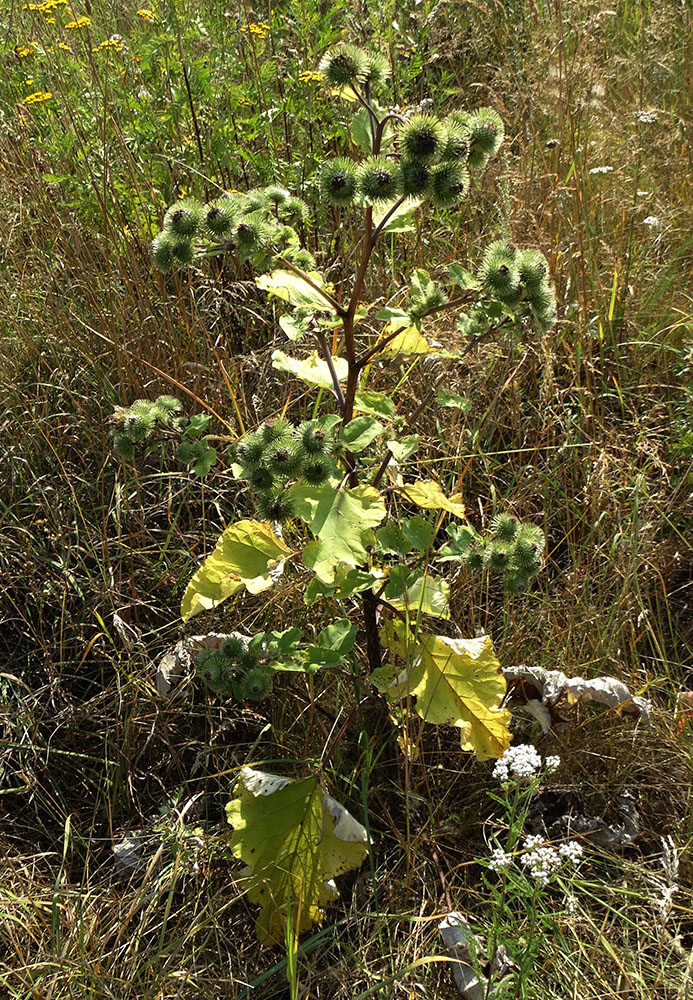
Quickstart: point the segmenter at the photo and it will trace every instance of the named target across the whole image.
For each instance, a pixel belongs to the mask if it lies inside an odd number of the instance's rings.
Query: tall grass
[[[170,0],[145,21],[133,8],[93,1],[88,8],[43,12],[11,5],[0,13],[0,385],[5,476],[0,494],[0,763],[1,791],[0,985],[14,998],[283,997],[286,960],[253,944],[252,916],[224,847],[222,807],[237,769],[249,760],[319,766],[337,793],[368,822],[374,845],[372,867],[354,878],[324,927],[300,945],[295,977],[312,997],[456,995],[435,929],[449,902],[489,921],[475,858],[483,852],[489,778],[483,768],[461,758],[455,737],[425,732],[417,717],[407,721],[404,756],[363,737],[382,728],[382,713],[373,697],[357,708],[348,678],[290,684],[264,714],[212,704],[188,680],[168,702],[155,695],[153,661],[181,636],[176,606],[193,567],[228,521],[250,506],[224,465],[202,484],[181,473],[166,448],[136,469],[114,460],[108,422],[114,405],[173,391],[193,410],[210,407],[219,437],[235,436],[285,405],[298,416],[309,406],[269,366],[271,350],[282,345],[272,310],[258,299],[252,277],[220,262],[163,280],[150,266],[148,245],[170,200],[280,180],[317,209],[309,241],[338,275],[353,232],[316,202],[313,173],[322,157],[348,142],[338,105],[298,79],[343,32],[361,41],[372,38],[394,57],[394,98],[404,107],[430,98],[438,108],[491,103],[502,112],[509,136],[501,162],[485,175],[467,213],[392,241],[377,259],[370,295],[394,301],[413,268],[478,260],[481,247],[497,230],[549,254],[560,303],[560,325],[543,339],[482,345],[450,377],[450,387],[472,400],[469,413],[426,417],[423,467],[462,489],[478,526],[500,505],[543,526],[549,540],[548,565],[527,597],[511,600],[477,577],[452,579],[454,622],[464,636],[490,630],[503,663],[529,662],[584,675],[613,674],[656,699],[654,726],[648,732],[608,713],[573,711],[566,731],[545,741],[565,757],[565,784],[591,813],[613,819],[619,792],[637,795],[641,838],[625,856],[594,855],[573,922],[555,918],[554,951],[541,953],[525,996],[684,997],[690,929],[690,863],[684,850],[671,939],[652,930],[652,882],[662,835],[689,842],[690,735],[674,727],[676,695],[691,679],[690,417],[692,304],[691,11],[689,3],[528,2],[332,4],[282,2],[253,8]],[[116,864],[111,845],[134,828],[148,832],[140,869]],[[299,593],[287,586],[271,598],[277,620],[308,622]],[[403,410],[413,409],[429,374],[421,367],[405,382]],[[251,598],[233,608],[234,622],[252,627],[263,606]],[[395,385],[401,372],[373,372],[372,388]],[[441,319],[436,339],[453,344],[460,335]],[[270,25],[264,40],[243,29],[253,21]],[[535,735],[529,720],[517,720],[519,738]],[[217,613],[207,627],[224,629],[229,613]],[[125,47],[96,48],[117,33]],[[44,102],[25,103],[37,91],[54,95]],[[84,14],[90,27],[64,27]]]

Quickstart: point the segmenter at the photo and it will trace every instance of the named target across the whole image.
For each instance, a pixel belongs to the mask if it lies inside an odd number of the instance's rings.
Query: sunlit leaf
[[[421,199],[415,198],[407,198],[402,204],[395,208],[396,201],[379,203],[375,207],[373,213],[373,223],[377,227],[388,214],[392,212],[382,231],[386,233],[397,233],[415,231],[415,226],[413,215],[414,211],[421,205]]]
[[[416,698],[415,709],[422,719],[433,724],[450,724],[460,729],[461,749],[475,752],[480,760],[501,757],[510,744],[510,712],[500,707],[506,691],[506,682],[489,636],[469,640],[420,635],[414,640],[401,622],[386,623],[382,633],[384,643],[401,669],[396,670],[392,664],[372,672],[371,681],[392,702],[409,697]]]
[[[245,589],[255,595],[273,586],[275,576],[282,572],[284,559],[292,552],[275,533],[268,523],[254,520],[242,520],[227,527],[218,540],[215,549],[193,576],[184,594],[181,605],[181,615],[184,621],[204,610],[212,609],[234,594]]]
[[[317,311],[334,312],[334,308],[326,297],[321,294],[314,286],[324,287],[324,280],[318,272],[306,272],[307,277],[311,279],[311,285],[303,278],[289,271],[279,269],[267,274],[260,275],[256,279],[257,286],[269,294],[279,298],[295,306],[309,307]]]
[[[441,578],[408,571],[404,566],[393,567],[384,597],[395,609],[403,612],[408,611],[411,615],[424,614],[431,615],[446,619],[450,618],[449,603],[449,584]]]
[[[452,523],[447,526],[447,531],[451,541],[440,550],[438,555],[434,557],[437,561],[457,561],[464,557],[468,550],[471,542],[474,538],[476,534],[472,527],[465,525],[459,525]]]
[[[408,458],[418,450],[420,442],[419,436],[415,433],[399,440],[391,440],[387,441],[387,446],[396,462],[401,463]]]
[[[447,392],[438,388],[436,395],[436,402],[440,405],[449,408],[458,409],[464,412],[468,412],[471,408],[471,401],[467,398],[455,393]]]
[[[465,509],[463,502],[456,497],[448,498],[438,483],[433,480],[426,480],[411,484],[407,484],[400,490],[406,498],[416,505],[424,509],[433,509],[444,510],[459,517],[464,517]]]
[[[383,346],[379,352],[377,357],[386,358],[391,358],[401,355],[418,355],[430,353],[433,349],[414,324],[402,330],[399,334]]]
[[[391,420],[395,412],[395,404],[387,395],[378,392],[365,390],[355,392],[354,403],[354,410],[358,412],[382,418],[386,420]]]
[[[288,915],[297,933],[306,931],[324,918],[326,904],[339,895],[331,880],[345,872],[359,867],[368,853],[367,832],[343,806],[322,791],[316,777],[295,781],[247,767],[242,769],[235,791],[236,796],[226,807],[227,818],[233,829],[231,849],[250,869],[246,898],[262,907],[256,925],[257,938],[264,944],[283,943]]]
[[[378,490],[366,485],[359,485],[352,489],[334,487],[328,484],[319,487],[297,484],[291,490],[297,515],[306,523],[315,537],[315,541],[309,542],[303,550],[303,563],[314,571],[321,583],[332,585],[335,581],[341,566],[356,567],[365,564],[368,558],[367,546],[374,541],[372,529],[385,518],[385,504]]]
[[[272,365],[275,369],[293,374],[309,385],[332,389],[333,383],[329,368],[326,362],[315,351],[307,359],[298,359],[289,356],[277,349],[272,355]],[[348,374],[348,364],[345,359],[334,357],[333,363],[339,381],[345,381]]]

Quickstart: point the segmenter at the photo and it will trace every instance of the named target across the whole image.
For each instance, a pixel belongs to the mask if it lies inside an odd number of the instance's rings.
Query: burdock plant
[[[184,619],[246,592],[259,596],[292,574],[291,593],[302,588],[305,604],[339,616],[323,645],[315,644],[297,666],[294,640],[279,632],[258,633],[248,641],[227,640],[220,649],[198,656],[197,674],[215,695],[248,702],[269,697],[277,671],[342,667],[351,648],[362,650],[363,670],[353,669],[359,696],[368,681],[392,703],[413,705],[423,719],[452,721],[463,731],[463,748],[499,758],[510,742],[507,713],[501,707],[504,685],[490,639],[451,639],[446,563],[499,580],[512,600],[529,588],[545,557],[543,530],[502,511],[483,532],[467,521],[462,498],[410,460],[420,446],[419,423],[438,402],[463,409],[466,399],[441,387],[449,370],[490,338],[543,336],[555,321],[555,298],[546,257],[507,234],[476,248],[469,269],[456,262],[431,272],[418,268],[404,285],[393,247],[398,233],[415,231],[420,245],[436,249],[425,228],[431,216],[464,212],[504,139],[503,121],[494,109],[447,110],[443,116],[383,107],[391,66],[385,55],[344,42],[327,52],[319,66],[328,88],[352,115],[348,144],[323,159],[298,196],[279,177],[268,187],[219,195],[204,206],[188,199],[171,206],[152,248],[154,263],[165,274],[196,259],[227,255],[247,284],[250,275],[273,307],[267,312],[291,341],[291,354],[274,350],[272,366],[303,385],[257,426],[242,426],[250,407],[236,408],[237,431],[230,449],[233,505],[249,507],[249,516],[233,520],[188,585],[180,608]],[[162,425],[179,434],[179,459],[205,475],[213,448],[199,418],[186,419],[161,398],[153,411],[134,405],[119,420],[113,444],[125,460]],[[425,358],[438,364],[416,403],[384,393],[377,373],[395,367],[398,389]],[[296,420],[297,397],[318,390],[306,421]],[[442,313],[461,335],[444,343],[446,326],[432,327]],[[263,598],[256,615],[271,618],[281,603]],[[289,893],[307,882],[292,875],[282,881]],[[283,914],[304,912],[303,901],[289,900]],[[340,246],[336,259],[320,248]],[[476,708],[484,725],[473,725]]]

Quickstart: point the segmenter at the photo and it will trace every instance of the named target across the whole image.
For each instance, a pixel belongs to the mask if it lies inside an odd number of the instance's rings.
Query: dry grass
[[[19,123],[0,135],[0,306],[2,433],[6,472],[0,494],[0,778],[1,784],[0,985],[11,999],[289,997],[282,953],[259,950],[226,843],[223,810],[236,770],[248,761],[297,773],[318,766],[334,794],[370,823],[373,865],[348,878],[325,927],[303,942],[299,977],[307,998],[455,997],[448,963],[427,960],[443,954],[436,928],[450,901],[488,928],[493,921],[478,864],[494,817],[489,770],[462,756],[454,733],[430,733],[416,717],[406,723],[413,760],[393,748],[375,695],[356,712],[351,678],[335,672],[314,687],[295,677],[260,711],[214,704],[189,680],[167,702],[155,695],[153,664],[181,635],[176,606],[192,568],[228,520],[250,510],[250,500],[223,470],[202,486],[176,471],[172,455],[152,456],[136,474],[112,458],[107,424],[114,405],[167,391],[223,417],[215,431],[233,434],[286,406],[298,417],[309,403],[268,367],[280,334],[250,284],[214,267],[164,284],[149,268],[147,222],[131,226],[110,195],[98,233],[40,177],[50,167]],[[642,824],[636,845],[618,854],[591,853],[578,881],[579,910],[569,918],[559,898],[544,916],[548,938],[523,997],[683,999],[691,989],[690,732],[677,730],[674,714],[678,690],[690,687],[691,632],[690,457],[674,447],[684,433],[690,358],[693,195],[691,150],[691,11],[686,5],[558,3],[437,5],[429,20],[414,10],[410,27],[422,50],[439,56],[400,81],[402,102],[456,87],[470,104],[494,103],[508,122],[508,148],[459,229],[436,224],[377,263],[370,292],[390,296],[415,267],[473,258],[498,227],[550,253],[562,314],[557,331],[533,342],[502,341],[482,346],[450,375],[450,387],[473,401],[469,414],[426,415],[423,466],[463,489],[477,527],[500,505],[543,526],[549,541],[549,562],[528,596],[510,601],[491,583],[459,574],[452,580],[454,624],[464,636],[490,630],[502,663],[536,663],[575,674],[614,674],[655,700],[652,729],[595,709],[571,710],[566,731],[538,741],[542,752],[562,754],[558,783],[590,814],[614,820],[619,793],[634,794]],[[245,598],[233,607],[234,626],[250,628],[269,614],[286,623],[309,623],[297,582],[287,580],[265,600]],[[672,835],[681,853],[680,888],[667,934],[656,928],[656,874],[663,836]],[[145,867],[131,874],[113,862],[112,844],[133,828],[148,832]],[[401,412],[410,412],[430,374],[415,370],[401,392]],[[399,372],[373,372],[373,389],[395,385]],[[517,739],[538,737],[530,721],[517,714]],[[210,615],[203,628],[228,627],[228,610]],[[353,724],[335,746],[333,737],[353,709]],[[507,924],[519,938],[526,926],[522,912]],[[638,110],[656,111],[657,122],[638,123]],[[441,321],[438,341],[458,336]]]

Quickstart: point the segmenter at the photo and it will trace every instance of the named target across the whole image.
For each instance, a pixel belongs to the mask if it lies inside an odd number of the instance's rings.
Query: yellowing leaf
[[[306,545],[303,551],[303,562],[313,571],[321,582],[332,585],[336,580],[340,566],[356,567],[367,563],[368,555],[366,548],[374,539],[371,529],[381,522],[385,516],[385,504],[378,490],[366,485],[360,485],[352,489],[338,489],[328,484],[318,487],[297,484],[291,490],[297,515],[308,525],[316,539]]]
[[[295,306],[309,307],[317,311],[334,313],[334,309],[327,298],[315,287],[324,288],[324,280],[318,271],[306,272],[306,276],[310,279],[310,284],[303,278],[289,271],[283,270],[276,270],[268,274],[261,275],[255,279],[257,286],[272,295]]]
[[[316,777],[295,781],[246,767],[242,769],[235,797],[226,807],[228,821],[234,828],[231,843],[232,853],[247,864],[251,873],[247,894],[250,901],[262,905],[256,928],[259,940],[264,944],[283,943],[287,916],[290,911],[297,934],[323,919],[326,904],[339,895],[330,881],[344,872],[360,866],[368,852],[366,830],[335,800],[323,793]]]
[[[378,357],[385,358],[392,358],[399,355],[417,355],[426,354],[434,350],[416,327],[412,325],[406,328],[383,347]]]
[[[449,584],[441,578],[433,576],[423,575],[415,579],[400,595],[393,597],[386,594],[388,603],[397,610],[410,612],[413,617],[419,614],[429,614],[448,620],[450,616],[449,605]]]
[[[273,577],[282,572],[284,559],[292,553],[267,523],[253,520],[242,520],[227,527],[218,540],[215,549],[194,575],[187,588],[181,603],[181,614],[184,621],[202,611],[212,609],[234,594],[246,588],[250,593],[257,594],[271,587],[274,581]]]
[[[272,355],[272,365],[275,369],[291,373],[310,385],[333,389],[333,383],[328,364],[314,352],[307,358],[303,360],[291,357],[279,350],[275,350]],[[334,357],[333,363],[339,382],[346,381],[348,373],[348,364],[345,359]]]
[[[383,630],[383,640],[393,654],[406,665],[396,676],[393,668],[385,667],[372,673],[371,682],[393,702],[410,695],[416,698],[415,709],[422,719],[433,724],[449,724],[461,729],[461,749],[475,752],[480,760],[501,757],[510,744],[510,712],[500,708],[506,689],[506,682],[489,636],[467,640],[433,636],[408,637],[402,623],[388,623]]]
[[[455,497],[448,498],[438,483],[433,480],[426,480],[406,485],[402,488],[403,495],[414,504],[424,509],[437,509],[444,510],[459,517],[464,517],[465,509],[463,502]]]

